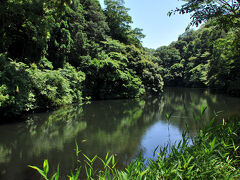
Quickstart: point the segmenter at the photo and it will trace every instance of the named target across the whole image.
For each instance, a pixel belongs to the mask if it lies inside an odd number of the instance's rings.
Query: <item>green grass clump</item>
[[[149,165],[145,167],[144,166],[143,170],[148,170],[148,173],[144,176],[151,179],[175,179],[226,179],[236,179],[240,177],[239,166],[239,146],[240,122],[236,120],[231,122],[229,119],[228,124],[224,119],[222,124],[217,124],[213,126],[213,122],[209,127],[204,130],[201,130],[199,135],[192,140],[193,144],[190,146],[188,146],[188,140],[184,134],[183,139],[179,144],[174,146],[170,147],[170,152],[168,155],[169,149],[165,147],[158,154],[157,160],[153,161],[151,159]]]
[[[183,134],[182,139],[179,143],[172,146],[161,147],[159,152],[153,152],[157,154],[157,160],[147,159],[143,158],[142,154],[133,162],[128,165],[124,170],[118,170],[116,167],[116,162],[114,156],[107,155],[105,159],[102,159],[97,156],[95,156],[91,159],[85,155],[84,163],[75,170],[75,175],[73,172],[69,178],[70,179],[81,179],[82,175],[86,176],[87,179],[239,179],[240,177],[239,163],[240,159],[239,153],[240,141],[240,118],[229,118],[225,121],[224,119],[221,124],[212,120],[208,127],[200,131],[199,135],[191,140],[192,144],[191,146],[189,145],[190,139],[188,138],[186,133]],[[59,168],[52,178],[48,178],[47,174],[49,169],[47,161],[45,160],[43,170],[33,166],[29,166],[35,169],[46,179],[59,179]],[[94,163],[99,159],[102,165],[102,170],[94,170]],[[79,154],[78,146],[76,146],[76,155]]]

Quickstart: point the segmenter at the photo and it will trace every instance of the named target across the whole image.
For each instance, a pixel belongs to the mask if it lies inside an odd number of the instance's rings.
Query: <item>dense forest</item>
[[[188,29],[174,42],[167,46],[160,47],[156,50],[145,48],[141,45],[141,40],[144,36],[141,29],[131,27],[132,19],[128,12],[123,0],[104,0],[105,8],[101,7],[98,0],[52,0],[48,1],[42,0],[2,0],[0,6],[0,111],[1,115],[17,115],[27,111],[42,110],[56,106],[80,102],[84,99],[134,98],[147,94],[160,95],[164,86],[207,87],[235,95],[239,95],[240,89],[240,52],[239,7],[239,3],[217,5],[212,2],[208,2],[204,5],[196,1],[189,1],[182,7],[168,13],[170,14],[177,13],[192,13],[192,20],[191,25],[202,26],[197,30]]]
[[[41,117],[28,115],[24,123],[16,123],[17,126],[2,126],[3,132],[1,136],[2,143],[0,147],[0,164],[3,163],[0,175],[10,174],[21,179],[20,172],[29,177],[29,171],[18,167],[25,158],[45,157],[53,153],[48,159],[57,157],[64,167],[64,162],[71,161],[69,168],[73,168],[67,177],[71,179],[78,179],[82,176],[86,179],[240,179],[240,119],[233,117],[226,118],[220,114],[230,100],[201,91],[200,96],[193,92],[189,93],[186,89],[174,88],[178,93],[171,93],[170,87],[161,97],[164,86],[175,86],[208,88],[240,97],[240,0],[185,0],[182,6],[169,11],[168,15],[190,13],[191,21],[185,32],[169,45],[153,49],[144,48],[141,41],[144,36],[141,29],[131,27],[132,19],[128,13],[129,9],[124,6],[124,0],[104,0],[105,6],[102,8],[98,0],[0,0],[0,113],[7,121],[27,112],[44,111],[54,107],[63,106],[63,107],[48,115],[40,113]],[[132,152],[145,151],[147,147],[140,148],[143,141],[139,138],[145,137],[150,126],[153,130],[148,141],[165,139],[160,127],[167,129],[168,137],[167,144],[160,144],[153,152],[154,159],[145,158],[142,152],[128,165],[125,160],[123,170],[117,169],[118,151],[126,160]],[[25,166],[34,169],[45,179],[61,179],[59,165],[54,164],[50,173],[48,160],[45,158],[42,169],[34,165]],[[94,106],[85,106],[81,101],[92,99],[119,99],[122,98],[137,98],[131,101],[119,101],[108,103],[98,100]],[[117,153],[107,153],[105,157],[86,155],[82,150],[87,147],[82,143],[88,143],[91,153],[108,150],[117,151]],[[185,130],[180,141],[170,142],[170,133]],[[138,98],[148,94],[158,95],[149,102]],[[74,153],[77,160],[70,158],[69,144],[75,145]],[[218,100],[222,109],[211,114],[212,108],[216,108]],[[232,104],[238,113],[239,100]],[[164,126],[155,126],[155,122],[164,122]],[[64,105],[77,103],[72,109]],[[170,125],[180,127],[171,132]],[[198,26],[198,30],[192,30],[190,26]],[[155,131],[160,132],[160,138],[156,136]],[[59,154],[64,153],[62,162]],[[98,149],[96,141],[102,145]],[[193,118],[188,117],[192,111]],[[2,117],[0,123],[5,123]],[[94,170],[96,161],[98,167]],[[206,129],[201,128],[207,124]],[[81,162],[80,155],[84,158]],[[68,170],[68,166],[62,172]],[[188,131],[191,126],[192,132]],[[130,149],[127,154],[126,148]],[[179,136],[173,133],[172,136]]]
[[[220,28],[216,21],[210,21],[203,25],[197,30],[189,29],[179,36],[178,40],[176,42],[172,42],[169,46],[162,46],[155,50],[147,50],[155,57],[155,61],[162,67],[161,74],[163,78],[166,86],[172,86],[201,87],[208,87],[212,89],[219,90],[234,95],[240,95],[240,63],[239,59],[240,55],[240,36],[239,28],[230,28],[224,29]]]
[[[186,32],[179,36],[178,40],[172,43],[168,46],[160,47],[156,51],[148,50],[148,52],[156,57],[156,61],[162,68],[161,76],[162,75],[167,86],[207,87],[217,90],[220,90],[226,93],[239,96],[240,94],[240,63],[239,59],[240,55],[240,0],[214,0],[210,1],[206,0],[187,0],[182,6],[170,11],[168,14],[170,16],[174,14],[190,14],[191,19],[190,26],[197,26],[202,25],[197,31],[189,30],[189,26],[186,31]]]
[[[56,106],[78,102],[90,97],[94,99],[121,98],[129,98],[138,97],[147,93],[159,94],[163,88],[163,82],[158,64],[153,62],[151,56],[148,55],[142,46],[141,40],[144,36],[139,28],[133,29],[131,27],[132,20],[128,13],[128,9],[124,5],[124,0],[105,0],[105,9],[102,9],[98,0],[52,0],[48,1],[42,0],[2,0],[0,6],[0,109],[1,115],[16,115],[28,111],[39,109],[44,109]]]

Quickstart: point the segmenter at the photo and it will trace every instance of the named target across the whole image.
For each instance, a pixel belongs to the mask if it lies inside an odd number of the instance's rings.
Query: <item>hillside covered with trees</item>
[[[201,27],[197,30],[188,29],[180,36],[176,42],[172,42],[169,46],[165,46],[159,47],[156,51],[152,50],[147,51],[155,57],[155,61],[162,67],[161,74],[163,77],[165,85],[170,86],[201,87],[206,87],[234,95],[240,95],[240,26],[239,20],[240,16],[239,12],[239,1],[233,0],[235,1],[195,1],[189,0],[183,5],[181,7],[169,12],[170,17],[174,13],[184,14],[187,13],[191,13],[192,25],[198,26],[203,23]]]
[[[240,55],[239,46],[240,41],[239,30],[234,28],[227,30],[220,29],[214,22],[209,22],[197,30],[188,30],[180,36],[176,42],[172,42],[169,46],[165,46],[159,47],[155,52],[151,52],[155,57],[157,62],[162,68],[161,74],[163,75],[164,81],[167,86],[203,87],[208,87],[212,89],[220,90],[235,95],[239,95],[240,89],[240,63],[239,59]]]
[[[127,98],[139,97],[147,93],[158,95],[163,91],[163,85],[168,86],[206,87],[239,96],[240,88],[240,54],[239,5],[238,1],[188,1],[181,7],[169,12],[169,16],[175,13],[183,14],[190,13],[192,20],[191,25],[202,26],[197,30],[188,29],[174,42],[167,46],[160,47],[156,50],[144,48],[140,41],[144,36],[139,28],[131,28],[132,19],[128,12],[123,0],[105,0],[105,8],[101,7],[98,0],[52,0],[48,1],[42,0],[3,0],[0,5],[0,113],[4,115],[17,115],[27,111],[40,110],[81,101],[90,97],[94,99]]]
[[[70,179],[228,179],[240,179],[240,138],[239,98],[231,103],[226,103],[232,99],[221,96],[213,96],[207,91],[191,92],[184,88],[174,88],[177,92],[171,93],[170,87],[161,97],[164,86],[175,86],[209,88],[240,97],[240,0],[183,0],[182,6],[170,11],[168,15],[177,14],[190,14],[192,26],[202,26],[197,30],[187,29],[176,41],[167,46],[151,49],[143,47],[141,40],[144,36],[141,29],[131,27],[132,19],[124,5],[124,0],[104,0],[105,8],[101,7],[98,0],[1,0],[0,5],[0,103],[1,123],[0,166],[0,178],[7,176],[22,179],[34,178],[23,166],[34,169],[45,179],[62,179],[65,175]],[[97,102],[91,106],[81,104],[82,100],[134,98],[150,94],[159,96],[148,101],[143,101],[139,98],[135,101]],[[23,123],[8,123],[12,117],[19,121],[19,115],[29,112],[40,111],[73,103],[78,105],[71,108],[67,106],[54,112],[28,116]],[[150,149],[153,159],[144,156],[153,141],[161,143],[155,149]],[[235,110],[229,112],[229,118],[221,114],[227,107]],[[40,156],[44,158],[42,170],[37,162]],[[124,157],[122,167],[116,165],[120,157]],[[103,153],[108,151],[105,157],[91,154],[96,152]],[[69,145],[75,145],[75,149],[70,154]],[[133,155],[135,156],[130,164],[127,163]],[[51,172],[47,158],[51,161]],[[89,155],[82,150],[89,149]],[[32,163],[23,160],[34,159]],[[183,135],[177,140],[180,131]],[[204,130],[201,126],[208,124]],[[230,117],[236,114],[239,117]],[[139,152],[139,157],[134,155]]]
[[[95,99],[122,98],[129,98],[138,97],[147,93],[159,94],[162,90],[163,86],[163,82],[158,64],[153,62],[151,56],[147,55],[140,41],[144,36],[139,28],[133,29],[131,27],[132,20],[128,13],[128,9],[124,5],[124,0],[105,0],[106,9],[102,9],[98,0],[52,0],[48,1],[42,0],[2,0],[0,6],[0,107],[0,113],[3,115],[19,114],[23,112],[63,105],[81,101],[87,97]]]

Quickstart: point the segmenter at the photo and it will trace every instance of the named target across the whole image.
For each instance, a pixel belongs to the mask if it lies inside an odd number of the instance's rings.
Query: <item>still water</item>
[[[118,168],[123,168],[141,152],[145,158],[153,158],[153,151],[158,145],[163,146],[169,143],[173,143],[180,140],[183,131],[186,130],[186,123],[189,127],[189,135],[193,137],[202,127],[208,123],[208,119],[213,116],[214,111],[219,113],[219,118],[230,115],[240,115],[240,98],[235,98],[223,95],[212,94],[208,91],[199,89],[173,88],[167,88],[161,97],[151,97],[139,100],[116,100],[98,101],[80,106],[75,105],[63,107],[55,111],[28,115],[25,122],[0,125],[0,179],[13,180],[17,179],[20,180],[40,179],[40,176],[33,170],[27,167],[30,165],[36,165],[41,168],[44,159],[48,159],[50,164],[50,169],[55,170],[59,162],[60,166],[62,179],[67,179],[67,174],[70,174],[70,169],[74,169],[75,165],[75,142],[77,142],[81,151],[91,157],[96,154],[102,157],[108,152],[115,154],[118,161]],[[194,114],[199,116],[201,106],[207,107],[204,118],[200,120],[193,118]],[[166,112],[172,114],[170,121],[167,121],[165,117]]]

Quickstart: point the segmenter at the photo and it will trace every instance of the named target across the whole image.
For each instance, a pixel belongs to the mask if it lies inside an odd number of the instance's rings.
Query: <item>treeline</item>
[[[118,98],[128,98],[137,97],[147,93],[153,93],[158,94],[162,92],[163,82],[160,72],[161,69],[157,63],[153,61],[152,56],[147,54],[141,44],[141,40],[144,36],[139,28],[133,29],[131,27],[132,20],[128,13],[128,9],[124,5],[124,0],[105,0],[106,9],[102,9],[98,0],[51,0],[47,1],[43,0],[2,0],[0,4],[0,99],[0,112],[2,115],[19,114],[23,112],[38,109],[45,109],[51,107],[82,101],[83,98],[90,97],[95,99]]]
[[[234,95],[240,95],[240,63],[239,59],[240,55],[240,33],[239,26],[229,26],[222,27],[223,24],[213,20],[209,20],[206,24],[202,25],[198,30],[188,30],[180,36],[176,42],[172,42],[169,46],[164,46],[160,47],[154,51],[152,49],[147,51],[155,57],[155,61],[162,67],[161,73],[163,77],[165,85],[170,86],[200,87],[208,87],[212,89],[219,90]]]

